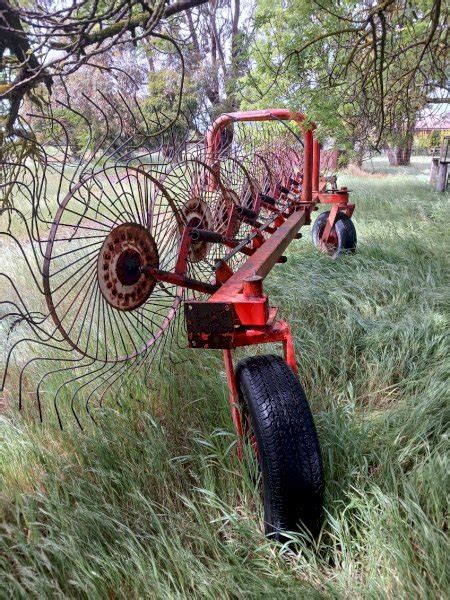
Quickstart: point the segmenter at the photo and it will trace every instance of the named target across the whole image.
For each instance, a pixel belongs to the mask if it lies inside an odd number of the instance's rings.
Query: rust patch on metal
[[[142,271],[147,267],[159,268],[159,258],[156,243],[149,231],[140,224],[132,223],[125,223],[114,228],[106,238],[100,251],[97,266],[97,276],[100,290],[103,296],[110,305],[117,310],[130,311],[139,307],[149,298],[155,286],[157,279]]]
[[[185,223],[189,227],[209,230],[213,230],[213,217],[209,206],[202,200],[198,198],[193,198],[185,204],[182,211]],[[211,247],[211,243],[203,241],[191,243],[188,255],[188,262],[195,263],[202,261],[207,255]],[[185,225],[180,225],[180,232],[181,234]]]
[[[216,348],[224,346],[216,344],[223,344],[229,337],[231,345],[235,326],[235,317],[233,307],[227,303],[217,303],[211,304],[200,302],[189,302],[185,304],[185,319],[189,343],[190,347]]]

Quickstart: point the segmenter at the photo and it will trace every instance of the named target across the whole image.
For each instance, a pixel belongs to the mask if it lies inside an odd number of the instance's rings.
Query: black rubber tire
[[[272,354],[246,358],[237,365],[236,374],[239,393],[244,411],[248,410],[251,425],[257,444],[259,464],[262,472],[265,530],[266,535],[279,541],[285,541],[283,531],[300,531],[304,526],[315,538],[319,533],[323,519],[324,478],[319,444],[311,412],[304,392],[298,379],[288,365],[281,357]]]
[[[332,258],[336,258],[344,252],[350,252],[354,253],[356,251],[357,239],[356,229],[351,218],[342,212],[338,212],[336,218],[334,228],[338,242],[337,248],[336,248],[327,252]],[[323,249],[321,242],[321,237],[327,221],[330,211],[325,211],[320,214],[315,221],[312,230],[312,235],[313,241],[316,247]]]

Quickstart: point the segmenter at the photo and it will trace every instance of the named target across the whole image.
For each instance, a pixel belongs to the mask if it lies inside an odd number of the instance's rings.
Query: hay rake
[[[82,403],[94,420],[91,402],[101,404],[114,385],[148,366],[155,356],[162,357],[168,341],[176,340],[183,321],[176,318],[183,306],[188,347],[223,350],[233,420],[238,436],[238,454],[242,456],[242,442],[250,436],[258,455],[262,471],[266,532],[282,540],[284,530],[295,530],[301,522],[315,535],[322,521],[323,481],[319,446],[308,404],[299,381],[293,341],[288,323],[278,317],[263,289],[263,280],[275,264],[287,261],[283,253],[292,240],[300,238],[300,228],[311,223],[311,214],[321,204],[332,205],[315,220],[312,239],[319,248],[333,257],[356,248],[356,233],[351,218],[354,208],[346,188],[330,189],[320,173],[327,167],[313,128],[302,115],[282,108],[224,114],[211,125],[204,143],[185,143],[175,162],[148,162],[124,155],[113,161],[92,160],[89,169],[79,166],[58,190],[62,198],[54,209],[31,194],[28,216],[12,207],[2,209],[9,222],[2,234],[16,243],[43,299],[38,310],[31,311],[16,281],[3,274],[11,288],[11,298],[3,300],[2,322],[9,322],[11,342],[6,357],[2,388],[13,395],[12,381],[16,375],[20,405],[27,394],[43,419],[43,401],[51,397],[60,423],[63,404],[70,408],[81,427],[77,409]],[[232,358],[234,348],[281,342],[285,358],[268,354],[245,359],[235,369]],[[17,219],[26,233],[26,244],[11,226],[11,219]],[[28,358],[21,361],[20,346],[28,349]],[[26,328],[27,334],[14,335],[16,326]],[[294,123],[303,136],[296,134],[288,123]],[[46,349],[36,357],[36,347]],[[34,274],[38,268],[43,283]],[[33,383],[31,373],[40,373]]]

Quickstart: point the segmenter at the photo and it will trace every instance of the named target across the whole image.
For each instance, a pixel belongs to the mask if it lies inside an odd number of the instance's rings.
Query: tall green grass
[[[447,225],[448,197],[430,191],[423,163],[410,170],[391,171],[383,164],[374,166],[383,176],[346,175],[340,182],[352,188],[357,207],[354,218],[359,238],[358,254],[333,261],[315,250],[307,236],[290,246],[287,265],[277,266],[267,280],[267,289],[293,327],[302,381],[314,412],[323,453],[327,485],[326,502],[327,517],[320,540],[295,554],[268,542],[262,535],[262,510],[252,460],[241,465],[237,460],[222,363],[218,352],[175,350],[149,390],[142,378],[128,382],[120,394],[121,410],[107,409],[99,425],[81,432],[70,422],[63,432],[49,422],[40,427],[17,415],[7,414],[2,419],[1,488],[2,529],[0,543],[1,597],[166,598],[445,598],[448,588],[446,411],[448,406],[448,294]]]

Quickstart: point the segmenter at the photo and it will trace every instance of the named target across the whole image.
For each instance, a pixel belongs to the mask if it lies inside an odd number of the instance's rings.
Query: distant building
[[[429,115],[417,121],[414,130],[414,136],[416,140],[428,146],[433,145],[439,146],[444,136],[450,135],[450,112],[444,113],[446,114]]]

